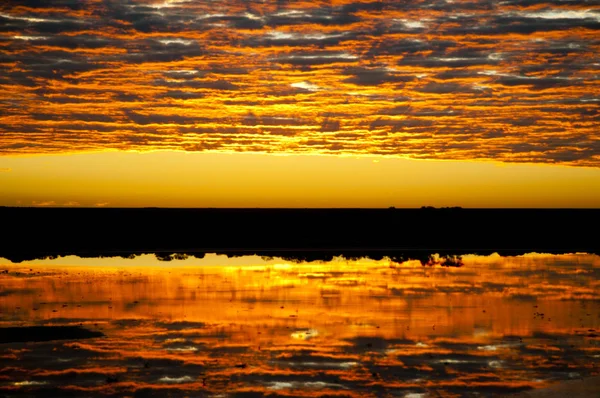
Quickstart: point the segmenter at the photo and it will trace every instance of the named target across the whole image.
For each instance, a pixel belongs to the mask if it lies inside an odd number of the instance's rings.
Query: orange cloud
[[[248,5],[244,1],[230,0],[216,10],[212,2],[91,2],[84,11],[73,5],[15,7],[8,4],[0,5],[0,19],[7,28],[0,35],[0,154],[22,154],[120,150],[145,151],[163,149],[283,153],[374,154],[432,159],[490,159],[508,162],[556,163],[597,168],[600,162],[597,140],[598,122],[597,31],[600,8],[577,4],[559,6],[549,1],[526,7],[512,2],[457,2],[440,4],[358,1],[267,3]]]

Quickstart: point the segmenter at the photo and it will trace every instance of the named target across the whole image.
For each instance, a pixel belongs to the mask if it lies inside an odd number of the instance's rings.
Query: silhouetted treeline
[[[0,208],[0,256],[15,261],[74,254],[87,257],[120,255],[126,257],[143,253],[155,253],[165,261],[188,254],[197,256],[211,252],[233,255],[256,254],[262,256],[281,257],[293,261],[328,260],[336,256],[351,258],[367,257],[375,259],[388,257],[395,261],[417,259],[426,265],[433,253],[438,253],[451,265],[462,254],[489,254],[494,252],[511,255],[533,252],[559,253],[576,252],[600,253],[599,240],[591,233],[600,221],[600,210],[538,209],[463,209],[457,208],[427,209],[76,209],[54,208]]]
[[[267,261],[277,258],[294,263],[311,262],[318,261],[327,262],[339,257],[349,260],[356,260],[368,258],[376,261],[386,259],[394,263],[400,263],[410,260],[420,261],[422,265],[427,266],[437,265],[458,267],[462,265],[462,255],[467,253],[453,252],[421,251],[401,251],[385,250],[375,251],[323,250],[279,251],[275,250],[261,251],[243,250],[245,251],[213,251],[209,254],[223,255],[230,257],[258,256]],[[36,257],[29,255],[11,257],[10,261],[17,262],[27,261],[35,259],[55,259],[61,256],[77,255],[83,258],[91,258],[120,257],[124,259],[133,259],[137,256],[145,254],[153,254],[159,261],[168,262],[186,259],[192,257],[200,259],[204,258],[210,252],[195,252],[181,253],[159,252],[102,252],[67,252],[56,254],[35,253]],[[525,254],[525,252],[517,252],[513,253],[503,253],[503,255],[512,255]],[[474,254],[489,255],[493,252],[469,253]],[[0,273],[7,272],[0,269]]]

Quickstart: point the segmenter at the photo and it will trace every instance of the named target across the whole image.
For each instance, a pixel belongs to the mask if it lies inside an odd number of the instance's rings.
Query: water
[[[282,396],[390,397],[491,396],[546,386],[560,380],[579,379],[598,373],[600,353],[600,256],[584,254],[554,255],[532,254],[514,257],[464,256],[460,267],[424,266],[420,263],[339,259],[329,262],[295,263],[276,258],[208,256],[163,262],[148,254],[131,259],[113,258],[85,259],[68,257],[15,264],[0,259],[0,327],[31,326],[78,326],[103,333],[103,337],[0,344],[0,392],[9,395],[104,396],[202,396],[227,397]]]

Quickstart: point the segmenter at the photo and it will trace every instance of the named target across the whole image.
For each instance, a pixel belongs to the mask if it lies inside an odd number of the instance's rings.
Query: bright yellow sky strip
[[[278,156],[265,154],[160,152],[143,153],[121,152],[86,154],[7,157],[0,158],[0,205],[43,206],[76,206],[239,207],[418,207],[422,206],[505,207],[600,207],[600,169],[575,167],[489,162],[431,161],[390,158],[381,156],[349,157],[314,155],[298,155]]]

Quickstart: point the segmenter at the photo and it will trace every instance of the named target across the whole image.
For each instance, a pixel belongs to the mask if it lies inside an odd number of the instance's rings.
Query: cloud
[[[36,207],[49,207],[56,206],[56,202],[54,201],[32,201],[32,205]]]
[[[586,3],[545,0],[528,1],[418,2],[347,0],[336,2],[251,2],[232,0],[218,6],[209,1],[107,1],[82,4],[76,1],[48,2],[30,0],[0,5],[0,154],[60,153],[77,151],[182,149],[192,151],[231,150],[242,151],[397,155],[433,159],[490,159],[508,162],[526,161],[600,167],[597,139],[600,80],[597,72],[600,11]]]
[[[473,93],[477,93],[479,90],[472,86],[456,83],[447,83],[429,82],[423,86],[416,88],[416,90],[424,93],[443,94]]]
[[[399,83],[411,81],[417,78],[414,75],[398,73],[392,70],[377,68],[372,69],[368,68],[348,68],[345,73],[353,76],[344,80],[346,82],[358,85],[373,86],[380,85],[386,83]]]

